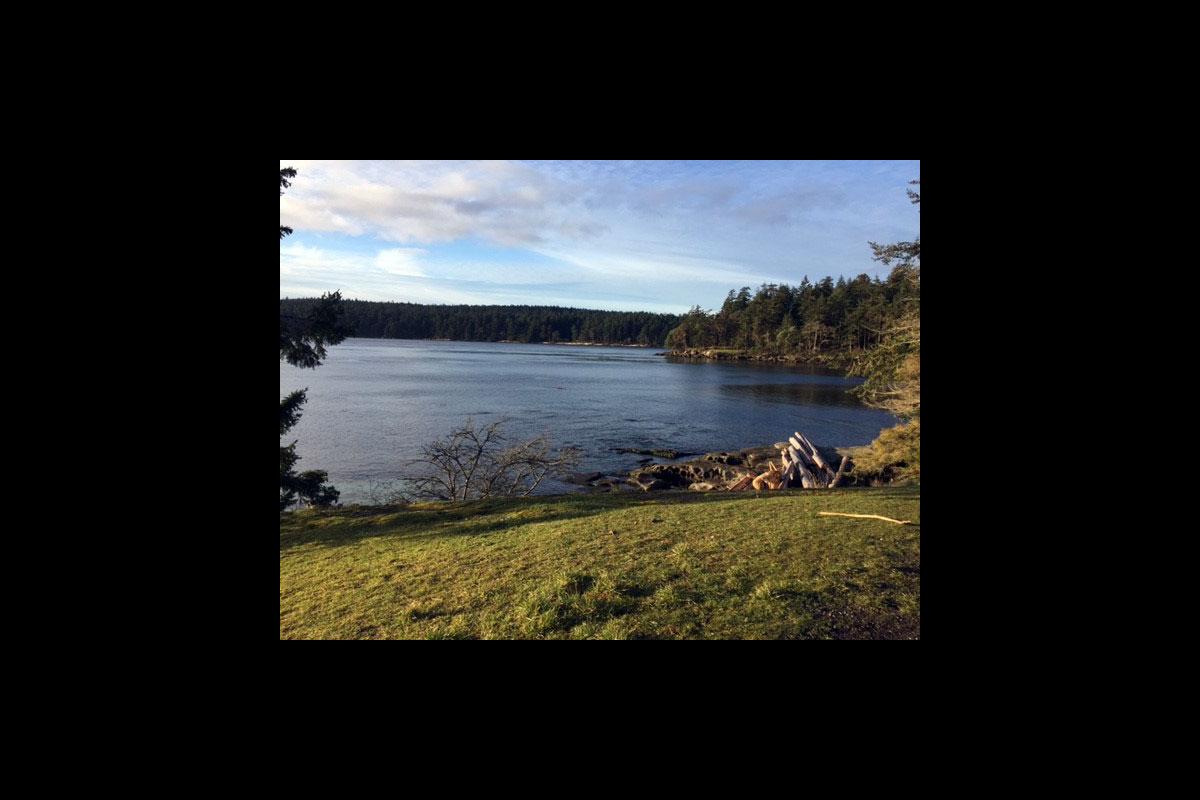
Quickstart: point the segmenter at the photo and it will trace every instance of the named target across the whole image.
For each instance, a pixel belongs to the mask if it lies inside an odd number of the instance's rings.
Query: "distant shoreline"
[[[465,343],[528,344],[565,346],[612,347],[661,349],[662,345],[653,345],[589,342],[527,342],[515,340],[463,340],[443,338],[412,338],[352,336],[347,338],[365,339],[379,341],[429,341]]]

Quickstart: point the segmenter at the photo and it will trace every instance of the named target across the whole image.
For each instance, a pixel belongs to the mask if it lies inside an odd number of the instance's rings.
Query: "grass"
[[[839,449],[839,453],[850,456],[854,464],[853,474],[856,480],[865,485],[920,480],[920,420],[882,430],[876,440],[865,446]]]
[[[311,510],[280,514],[280,639],[916,639],[920,632],[920,489],[912,486],[755,493],[590,494],[446,504]],[[903,527],[882,521],[816,516],[821,510],[882,515],[915,522]]]

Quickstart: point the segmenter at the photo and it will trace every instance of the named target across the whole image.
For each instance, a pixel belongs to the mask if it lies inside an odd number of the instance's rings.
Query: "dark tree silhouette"
[[[280,358],[295,366],[303,368],[314,368],[322,363],[327,354],[326,347],[338,344],[345,339],[349,332],[343,322],[344,309],[340,292],[325,294],[307,307],[303,313],[291,313],[292,309],[284,307],[287,301],[280,300]]]
[[[678,325],[682,318],[678,315],[641,312],[622,312],[543,306],[426,305],[409,303],[344,300],[341,305],[345,312],[343,319],[348,335],[365,338],[436,339],[472,341],[566,342],[661,346],[670,330]],[[315,298],[281,299],[281,316],[306,317],[320,301]]]
[[[324,295],[304,316],[284,313],[281,305],[280,322],[280,359],[301,368],[316,368],[326,356],[326,347],[342,342],[346,334],[341,322],[341,297],[339,292]],[[289,445],[280,447],[280,511],[300,500],[319,506],[331,505],[339,498],[338,490],[326,484],[327,472],[318,470],[295,473],[294,466],[300,458],[295,452],[296,440]],[[308,389],[293,391],[280,401],[280,439],[299,421]],[[295,177],[296,169],[288,167],[280,170],[280,195],[291,183],[286,179]],[[280,239],[293,232],[291,228],[280,225]]]
[[[898,261],[898,266],[908,271],[915,269],[919,279],[920,251],[920,241],[919,237],[913,242],[901,242],[885,245],[880,245],[874,242],[869,242],[874,254],[873,259],[889,266],[893,260]],[[920,192],[907,189],[907,194],[912,204],[920,206]],[[912,180],[909,185],[920,185],[920,180]]]
[[[284,194],[283,189],[291,186],[291,184],[288,178],[293,178],[297,175],[295,168],[280,168],[280,197]],[[280,225],[280,240],[293,232],[292,228]]]

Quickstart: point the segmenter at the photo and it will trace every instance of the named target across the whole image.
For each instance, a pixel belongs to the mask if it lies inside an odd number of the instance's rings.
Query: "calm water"
[[[820,445],[843,446],[866,444],[897,421],[889,414],[863,406],[845,392],[859,381],[818,370],[771,364],[672,362],[652,349],[366,339],[349,339],[330,349],[325,363],[311,371],[280,363],[280,393],[309,388],[302,417],[282,444],[298,439],[298,470],[324,469],[345,503],[368,502],[374,483],[395,478],[423,444],[443,436],[470,417],[485,424],[507,415],[506,435],[515,442],[547,432],[557,445],[575,445],[585,452],[579,470],[617,473],[636,468],[640,455],[611,453],[611,448],[671,448],[686,452],[733,450],[781,441],[797,429]],[[568,484],[545,481],[538,493],[579,490]]]

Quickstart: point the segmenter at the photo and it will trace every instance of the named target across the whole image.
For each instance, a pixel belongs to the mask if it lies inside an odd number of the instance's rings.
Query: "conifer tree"
[[[284,313],[281,300],[280,327],[280,359],[303,368],[316,368],[326,356],[326,346],[337,344],[346,337],[341,322],[341,297],[339,292],[324,295],[304,316]],[[294,466],[300,458],[295,452],[296,440],[289,445],[280,447],[280,511],[284,510],[299,499],[318,506],[332,505],[339,498],[339,490],[327,484],[327,472],[318,470],[295,473]],[[280,401],[280,434],[281,439],[299,420],[308,389],[293,391]],[[288,179],[296,176],[296,169],[280,168],[280,195],[291,184]],[[292,228],[280,225],[280,240],[292,232]]]
[[[857,394],[867,403],[887,410],[906,420],[920,419],[920,242],[919,236],[915,241],[881,245],[870,241],[875,260],[887,265],[897,262],[888,280],[902,285],[901,313],[885,327],[879,345],[865,353],[856,364],[852,373],[866,377],[866,381],[857,389]],[[920,194],[910,189],[907,193],[912,203],[919,206]],[[910,185],[919,185],[919,181],[912,181]]]

